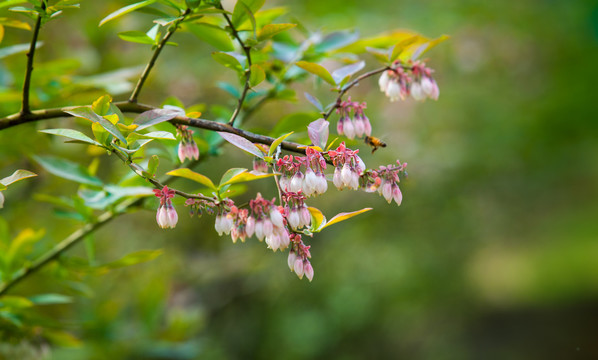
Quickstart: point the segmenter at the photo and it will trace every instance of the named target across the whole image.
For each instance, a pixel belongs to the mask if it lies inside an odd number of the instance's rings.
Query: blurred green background
[[[150,210],[123,216],[96,233],[97,257],[109,261],[135,250],[164,248],[164,253],[154,261],[85,280],[88,286],[74,304],[50,306],[43,310],[83,341],[78,347],[52,348],[51,359],[501,359],[598,359],[598,132],[595,89],[598,72],[598,6],[597,2],[428,0],[408,1],[305,0],[301,1],[267,1],[265,8],[284,5],[308,30],[358,29],[364,37],[395,28],[408,28],[434,38],[447,33],[451,38],[426,54],[440,87],[439,101],[388,103],[372,78],[350,92],[353,98],[367,101],[374,133],[389,144],[374,155],[359,143],[368,167],[392,163],[397,157],[408,163],[409,178],[401,183],[404,197],[402,206],[388,205],[378,195],[331,190],[311,203],[328,215],[370,206],[375,210],[322,232],[311,241],[315,275],[313,283],[298,280],[286,267],[286,254],[272,253],[254,239],[234,246],[228,237],[219,238],[213,229],[213,218],[190,219],[179,206],[180,223],[174,231],[159,231]],[[58,66],[64,74],[75,73],[80,77],[143,65],[151,54],[147,46],[125,43],[116,36],[117,31],[149,28],[147,15],[137,14],[97,29],[98,20],[127,2],[113,1],[83,1],[81,7],[48,24],[39,37],[46,43],[38,52],[40,63],[69,58]],[[214,84],[232,74],[218,71],[209,53],[215,50],[186,32],[174,35],[180,47],[165,49],[139,101],[157,105],[172,94],[188,105],[199,103],[232,107],[235,102]],[[19,183],[6,192],[6,206],[0,213],[14,234],[25,227],[46,228],[46,242],[57,241],[80,226],[76,221],[52,217],[52,206],[31,199],[35,193],[72,194],[77,186],[43,173],[36,180]],[[36,129],[73,124],[72,118],[17,127],[0,132],[0,178],[21,167],[43,172],[26,155],[51,151],[74,160],[86,158],[72,147],[36,133]],[[76,290],[54,280],[57,274],[50,267],[13,290],[18,295],[44,291],[77,294]],[[269,129],[289,110],[310,108],[301,95],[297,103],[270,102],[252,120],[251,127]],[[197,171],[218,178],[228,166],[249,166],[250,158],[226,146],[221,157],[211,158],[198,166]],[[0,97],[17,96],[9,88],[21,82],[24,54],[7,57],[0,64]],[[55,79],[46,80],[69,96],[49,104],[37,96],[36,107],[88,103],[104,92],[71,93]],[[128,171],[114,159],[103,156],[101,161],[102,177],[115,177]],[[28,32],[9,29],[1,46],[30,41]],[[256,188],[270,198],[276,193],[264,182]],[[0,108],[2,116],[18,110],[17,103]],[[323,88],[317,93],[327,102],[334,97]],[[376,66],[373,57],[364,55],[370,69]],[[175,166],[166,162],[159,166],[162,173]],[[83,243],[71,252],[86,255]],[[43,68],[35,67],[40,85]],[[114,91],[124,85],[108,81]],[[213,118],[208,106],[204,118]]]

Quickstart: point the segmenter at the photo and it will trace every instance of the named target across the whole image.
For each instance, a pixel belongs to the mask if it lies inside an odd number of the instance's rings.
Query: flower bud
[[[297,257],[294,263],[294,265],[293,267],[295,272],[300,279],[302,279],[304,274],[303,263],[303,261],[301,257]]]
[[[402,201],[402,193],[397,184],[394,184],[393,188],[392,193],[393,198],[397,204],[398,205],[400,206]]]
[[[333,183],[337,189],[342,190],[343,184],[341,176],[341,171],[339,168],[335,168],[334,174],[333,177]]]
[[[290,187],[290,191],[295,193],[300,191],[301,189],[302,191],[303,179],[303,175],[299,170],[293,177],[291,180]]]
[[[297,255],[293,250],[289,251],[288,260],[288,265],[291,271],[294,271],[294,265],[297,258]]]
[[[255,219],[251,216],[249,216],[246,223],[245,230],[247,237],[249,237],[253,236],[255,229]]]
[[[345,118],[343,117],[341,117],[337,123],[337,132],[339,135],[343,135],[344,133],[344,126]]]
[[[301,217],[298,210],[295,208],[290,210],[287,220],[289,224],[293,229],[298,229],[301,225]]]
[[[390,81],[387,87],[386,88],[386,96],[389,97],[391,102],[393,102],[397,100],[401,97],[401,92],[400,85],[395,81]]]
[[[352,121],[350,119],[346,119],[348,120],[344,123],[344,134],[347,138],[351,139],[354,139],[356,133],[355,128]]]
[[[392,189],[392,183],[387,181],[386,181],[382,187],[382,195],[387,201],[389,203],[391,202],[393,198]]]
[[[223,218],[221,215],[217,215],[215,219],[215,229],[219,236],[222,236],[223,232],[222,227],[222,222]]]
[[[350,168],[348,163],[345,163],[341,171],[341,179],[344,186],[350,186],[352,179],[352,172]]]
[[[273,225],[270,219],[269,218],[265,218],[264,220],[263,218],[263,232],[265,237],[271,236],[273,232]]]
[[[290,238],[288,233],[286,229],[285,228],[281,228],[280,230],[279,228],[280,247],[281,251],[282,250],[286,249],[289,245],[290,243]]]
[[[357,137],[361,137],[363,136],[365,131],[365,127],[364,122],[361,116],[356,116],[354,123],[355,134]]]
[[[255,235],[261,242],[264,238],[264,235],[263,220],[257,220],[255,223]]]
[[[306,172],[305,180],[306,190],[309,189],[311,190],[310,194],[313,193],[317,186],[318,179],[314,171],[310,168],[308,168]],[[306,193],[307,195],[307,190]]]
[[[371,136],[371,133],[372,129],[371,124],[368,118],[366,117],[363,118],[364,126],[364,132],[366,136]]]
[[[318,194],[322,194],[326,192],[328,187],[326,178],[324,174],[320,172],[320,173],[317,174],[317,178],[316,191]]]
[[[379,84],[380,91],[385,92],[389,84],[390,79],[388,73],[388,71],[384,71],[380,77],[379,80],[378,84]]]
[[[237,240],[239,235],[238,233],[238,229],[237,228],[233,228],[231,231],[231,238],[234,244]]]
[[[310,225],[311,221],[311,214],[308,208],[304,205],[300,210],[301,221],[303,226],[307,227]]]
[[[417,100],[417,101],[425,99],[426,95],[422,89],[422,88],[421,84],[417,82],[413,82],[411,85],[410,92],[413,99]]]
[[[312,266],[310,262],[306,259],[303,263],[303,270],[305,275],[311,283],[314,275],[314,271]]]
[[[358,173],[354,171],[352,174],[350,186],[353,190],[357,190],[359,187],[359,177]]]
[[[272,208],[269,215],[270,215],[270,219],[273,226],[280,228],[284,227],[283,217],[279,210],[276,207]]]

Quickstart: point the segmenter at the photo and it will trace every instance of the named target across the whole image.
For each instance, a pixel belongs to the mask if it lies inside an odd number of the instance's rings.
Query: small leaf
[[[133,123],[138,125],[136,131],[142,130],[146,128],[172,119],[181,114],[177,111],[173,109],[154,109],[142,113],[135,119]],[[183,113],[184,116],[184,110]]]
[[[159,165],[159,157],[156,155],[152,155],[149,160],[148,163],[148,168],[147,172],[151,175],[151,177],[155,176],[157,169]]]
[[[28,178],[35,177],[38,175],[30,171],[20,169],[18,170],[17,170],[11,175],[0,180],[0,184],[7,186],[19,181]]]
[[[240,97],[240,93],[234,86],[230,84],[225,82],[220,81],[216,83],[217,87],[225,91],[231,95],[236,99]]]
[[[199,183],[211,189],[215,190],[218,188],[214,184],[209,178],[204,175],[195,172],[187,168],[179,168],[166,173],[166,175],[181,177],[189,179]]]
[[[73,302],[73,298],[69,296],[59,294],[50,293],[46,294],[42,294],[29,297],[29,300],[36,305],[44,305],[65,304]]]
[[[373,209],[371,208],[365,208],[360,210],[352,212],[346,212],[340,213],[335,216],[328,221],[321,229],[323,229],[329,226],[339,222],[343,221],[360,214],[369,211]]]
[[[39,132],[65,137],[76,140],[86,143],[98,146],[103,146],[100,143],[90,138],[86,135],[78,131],[70,129],[47,129],[45,130],[39,130]]]
[[[251,65],[250,70],[251,71],[249,80],[251,87],[254,87],[261,83],[261,82],[265,80],[265,73],[263,69],[258,65],[255,64]]]
[[[147,34],[140,31],[128,31],[119,33],[118,32],[118,36],[123,40],[136,43],[146,44],[153,45],[155,44],[155,40],[149,37]]]
[[[282,32],[292,28],[296,26],[296,24],[285,23],[287,24],[267,24],[258,32],[257,37],[258,41],[263,41],[272,37]]]
[[[308,207],[311,217],[311,231],[314,232],[319,232],[321,229],[326,223],[326,219],[322,212],[318,209],[314,207]]]
[[[140,138],[149,139],[155,139],[172,140],[176,140],[175,136],[171,133],[167,131],[153,131],[155,132],[151,132],[144,134],[136,133],[132,133],[128,136],[127,141],[130,139],[134,141]]]
[[[366,47],[365,50],[369,53],[373,55],[377,60],[384,64],[388,64],[388,60],[389,54],[388,56],[388,51],[381,49],[374,48],[370,47]]]
[[[351,76],[365,67],[365,61],[361,61],[345,66],[336,70],[332,73],[332,76],[336,83],[338,84],[344,79],[349,76]]]
[[[49,172],[57,176],[80,183],[95,186],[102,186],[103,184],[101,180],[96,177],[89,174],[88,170],[80,165],[67,160],[48,156],[34,156],[32,157],[45,169]]]
[[[232,69],[240,73],[244,72],[243,71],[243,68],[241,64],[237,58],[236,57],[224,52],[213,52],[212,57],[219,63],[223,65],[228,68]]]
[[[305,61],[300,61],[295,64],[301,68],[321,78],[325,81],[332,85],[336,85],[335,81],[327,69],[322,66],[318,64]]]
[[[286,134],[279,137],[274,141],[272,143],[270,146],[268,153],[269,156],[272,156],[276,151],[276,150],[281,143],[289,136],[293,134],[293,132],[290,132]]]
[[[308,135],[313,145],[320,147],[322,150],[324,147],[325,149],[329,134],[329,122],[322,118],[314,121],[308,125]]]
[[[263,159],[263,154],[253,143],[246,139],[240,136],[234,134],[223,132],[218,132],[218,134],[228,142],[242,150],[243,150],[259,158]]]
[[[101,116],[108,115],[110,110],[110,106],[112,101],[112,98],[108,95],[103,95],[95,101],[93,103],[91,107],[92,111]]]
[[[224,186],[229,185],[235,183],[247,182],[261,179],[274,176],[276,174],[270,173],[266,174],[262,173],[256,174],[257,173],[247,172],[242,172],[233,176],[229,179],[223,183],[221,182],[219,186],[220,189]]]
[[[247,171],[247,169],[243,168],[231,168],[225,172],[221,178],[218,188],[219,189],[221,189],[225,184],[228,181],[234,177]]]
[[[31,28],[29,24],[25,22],[14,19],[12,19],[3,17],[1,18],[0,19],[0,25],[16,28],[26,30],[31,30]]]
[[[25,308],[30,307],[34,305],[32,301],[27,298],[19,296],[4,295],[0,297],[0,308],[8,307],[9,308]]]
[[[151,4],[155,2],[155,0],[147,0],[139,2],[124,7],[110,14],[104,18],[100,21],[99,26],[101,26],[109,21],[113,20],[126,14]]]
[[[404,51],[411,45],[416,42],[420,38],[422,38],[418,35],[414,35],[414,36],[409,37],[400,41],[395,45],[389,58],[390,62],[392,62],[398,58],[401,54]]]
[[[5,57],[23,52],[25,52],[29,51],[30,45],[25,43],[23,44],[18,44],[1,48],[0,49],[0,59]],[[40,41],[39,40],[36,44],[36,49],[42,46],[44,42]]]
[[[126,144],[126,141],[122,134],[114,124],[100,116],[96,114],[88,107],[79,107],[69,110],[65,110],[65,112],[73,116],[83,118],[99,124],[101,126],[107,131],[118,139],[124,144]]]
[[[324,110],[323,106],[319,100],[310,94],[306,92],[304,92],[304,94],[305,98],[319,110],[322,112],[324,111]]]
[[[232,18],[232,22],[235,27],[238,28],[246,21],[255,13],[263,6],[265,0],[238,0],[234,8]]]

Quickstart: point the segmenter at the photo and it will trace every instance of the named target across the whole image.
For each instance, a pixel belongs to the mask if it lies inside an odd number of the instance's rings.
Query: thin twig
[[[377,69],[368,72],[363,74],[356,78],[345,86],[345,87],[341,89],[337,98],[335,105],[332,106],[324,116],[326,120],[330,117],[334,110],[340,107],[341,100],[345,93],[360,82],[362,80],[380,73],[384,71],[389,69],[389,67],[385,67]]]
[[[240,98],[238,99],[238,103],[228,123],[230,126],[234,126],[234,122],[241,110],[247,93],[250,88],[250,81],[252,61],[251,58],[250,47],[246,46],[228,15],[227,13],[223,12],[222,14],[231,29],[232,34],[238,42],[243,50],[246,56],[247,60],[247,69],[245,72],[245,83]],[[217,5],[220,10],[224,10],[221,4]]]
[[[150,60],[143,71],[133,91],[130,96],[129,101],[132,102],[136,102],[138,96],[141,89],[156,61],[161,51],[166,44],[170,37],[174,34],[177,29],[179,25],[191,11],[188,7],[182,15],[181,19],[177,20],[169,29],[160,42],[156,48]]]
[[[42,15],[38,14],[36,22],[34,28],[33,35],[29,50],[27,54],[27,64],[24,82],[23,84],[22,107],[20,112],[22,115],[26,115],[30,113],[30,106],[29,99],[30,91],[31,77],[33,70],[33,63],[36,46],[39,33],[41,26],[42,19]],[[41,7],[43,11],[46,9],[46,5],[45,1],[42,1]]]

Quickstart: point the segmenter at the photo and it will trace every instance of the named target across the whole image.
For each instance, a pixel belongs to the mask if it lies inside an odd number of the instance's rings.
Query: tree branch
[[[25,77],[23,85],[22,105],[20,113],[24,115],[30,113],[30,106],[29,101],[30,89],[31,77],[33,69],[33,63],[36,46],[39,33],[41,26],[42,17],[39,13],[34,27],[33,35],[29,50],[27,54],[27,61]],[[40,7],[44,10],[46,9],[46,4],[43,0]]]
[[[182,14],[182,18],[178,20],[170,27],[168,31],[164,36],[161,41],[156,48],[150,60],[143,71],[129,99],[130,102],[136,102],[138,96],[141,89],[156,61],[161,51],[166,44],[170,37],[174,34],[177,29],[179,25],[191,11],[189,8]]]
[[[247,93],[250,88],[250,83],[251,69],[252,63],[250,51],[250,47],[246,46],[240,36],[237,30],[229,17],[227,13],[223,12],[223,16],[231,29],[232,34],[238,42],[242,48],[246,56],[247,60],[247,69],[245,72],[245,84],[240,97],[238,100],[238,103],[228,123],[230,126],[234,126],[234,122],[241,110]],[[220,10],[224,10],[221,4],[217,5]]]
[[[345,86],[339,93],[335,105],[330,108],[327,113],[326,112],[323,118],[327,120],[330,117],[334,110],[340,106],[341,100],[345,93],[360,82],[362,80],[380,73],[391,68],[388,67],[384,67],[382,68],[376,69],[369,72],[363,74],[356,78]]]

